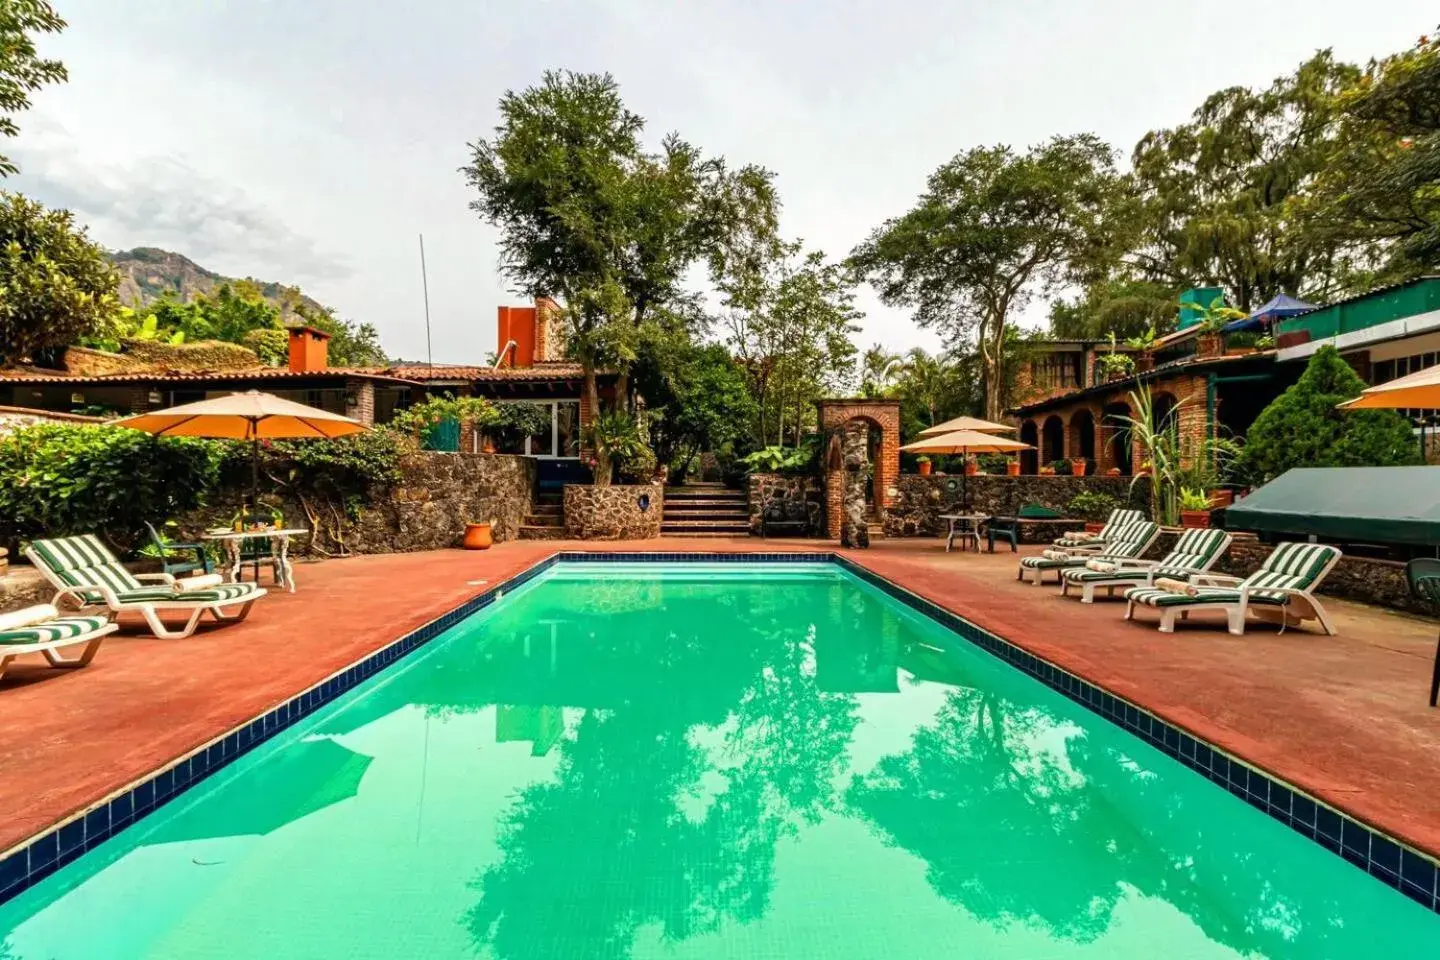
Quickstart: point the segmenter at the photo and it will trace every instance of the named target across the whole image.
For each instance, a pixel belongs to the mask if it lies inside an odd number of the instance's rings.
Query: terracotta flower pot
[[[1088,461],[1081,459],[1072,459],[1070,462],[1072,476],[1085,476],[1088,469]]]
[[[1021,465],[1018,460],[1011,459],[1006,465],[1006,476],[1019,476],[1020,474]]]
[[[1234,491],[1228,488],[1217,488],[1209,492],[1209,497],[1211,508],[1216,509],[1224,508],[1230,506],[1234,501]]]
[[[966,463],[964,472],[966,476],[973,476],[979,474],[979,469],[978,464],[972,463]]]
[[[1196,511],[1186,510],[1180,510],[1180,516],[1181,526],[1185,528],[1198,528],[1202,529],[1209,528],[1211,512],[1207,510]]]
[[[924,476],[931,476],[933,466],[930,461],[920,461],[917,465],[919,475]]]
[[[496,452],[496,448],[493,439],[486,435],[482,440],[481,448],[481,452],[487,454],[493,454]]]
[[[1048,466],[1039,467],[1039,475],[1044,476],[1054,476],[1056,473],[1055,468]]]
[[[490,522],[476,523],[467,523],[462,545],[466,550],[482,550],[490,548],[493,543],[492,526]]]

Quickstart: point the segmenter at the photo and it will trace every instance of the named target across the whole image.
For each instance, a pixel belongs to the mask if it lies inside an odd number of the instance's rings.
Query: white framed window
[[[539,401],[502,401],[508,403],[526,403],[546,409],[549,414],[549,427],[515,443],[504,445],[498,452],[527,455],[542,459],[579,459],[580,445],[579,399],[571,400]]]

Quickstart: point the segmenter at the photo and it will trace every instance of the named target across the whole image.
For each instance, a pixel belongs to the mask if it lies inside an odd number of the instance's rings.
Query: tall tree
[[[50,210],[17,194],[0,192],[0,365],[25,360],[41,349],[65,346],[103,326],[118,307],[115,292],[118,279],[101,248],[89,240],[84,230],[76,228],[70,211]]]
[[[570,327],[570,344],[584,368],[585,395],[591,409],[600,410],[594,369],[599,361],[613,362],[625,373],[634,357],[635,336],[651,312],[684,296],[684,283],[695,265],[705,262],[713,281],[723,277],[745,251],[775,232],[778,203],[769,172],[753,165],[731,171],[723,158],[708,158],[673,132],[664,138],[658,151],[647,151],[641,140],[645,120],[626,108],[611,75],[551,71],[535,87],[505,94],[500,103],[501,122],[491,138],[472,143],[472,163],[461,170],[480,196],[470,206],[500,231],[500,270],[525,294],[558,296]],[[596,482],[604,483],[605,465],[601,463]]]
[[[914,308],[918,324],[939,329],[952,343],[975,338],[984,364],[986,417],[996,419],[1003,413],[1007,323],[1035,294],[1056,285],[1072,260],[1078,260],[1099,241],[1103,210],[1118,188],[1111,148],[1091,134],[1054,138],[1019,155],[1007,146],[976,148],[954,158],[930,176],[925,190],[913,210],[884,224],[853,252],[850,263],[860,274],[875,283],[885,303]]]
[[[1129,211],[1134,238],[1126,259],[1138,278],[1158,281],[1173,288],[1212,283],[1225,287],[1230,303],[1248,312],[1280,292],[1322,300],[1335,292],[1347,273],[1342,245],[1310,228],[1301,199],[1336,155],[1337,94],[1358,78],[1359,70],[1322,51],[1261,91],[1235,86],[1211,94],[1184,125],[1147,133],[1133,153],[1133,187],[1140,202]]]
[[[1369,64],[1365,74],[1339,95],[1340,125],[1338,158],[1322,173],[1317,215],[1328,236],[1361,248],[1361,259],[1375,268],[1381,281],[1404,280],[1440,266],[1440,39],[1423,36],[1413,49]]]
[[[0,0],[0,136],[15,137],[20,130],[12,116],[31,107],[29,95],[47,84],[65,82],[69,77],[61,62],[39,57],[34,44],[34,35],[44,33],[59,33],[67,24],[45,0]],[[16,173],[19,169],[5,156],[0,154],[0,178]]]
[[[892,390],[903,369],[905,358],[899,353],[892,351],[877,343],[865,351],[861,359],[860,388],[861,395],[868,398],[884,397]]]
[[[825,394],[852,389],[857,349],[851,339],[863,314],[855,305],[854,284],[842,265],[828,261],[820,251],[803,252],[803,243],[783,244],[783,256],[766,275],[752,307],[730,311],[730,344],[751,377],[759,406],[758,442],[784,445],[788,433],[797,445],[801,442],[810,404]]]

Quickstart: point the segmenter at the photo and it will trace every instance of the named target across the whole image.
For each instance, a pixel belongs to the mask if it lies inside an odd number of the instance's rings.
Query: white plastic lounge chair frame
[[[1107,544],[1107,551],[1100,553],[1083,553],[1065,548],[1070,558],[1059,560],[1033,555],[1022,558],[1017,567],[1017,580],[1025,581],[1027,571],[1034,574],[1033,582],[1036,586],[1043,584],[1045,572],[1054,570],[1059,583],[1064,569],[1072,567],[1082,567],[1090,559],[1115,562],[1140,558],[1149,550],[1160,534],[1159,525],[1142,519],[1127,524],[1117,532],[1115,538]]]
[[[54,668],[77,668],[87,666],[97,653],[103,639],[119,628],[105,616],[97,617],[63,617],[50,619],[29,626],[0,631],[0,679],[13,660],[26,654],[41,653]],[[66,658],[59,655],[59,649],[82,643],[86,645],[78,657]],[[34,640],[14,639],[25,635],[32,635]]]
[[[1085,537],[1082,532],[1070,532],[1054,540],[1052,546],[1073,552],[1096,553],[1104,553],[1106,542],[1113,541],[1121,530],[1128,525],[1144,521],[1146,516],[1139,510],[1118,508],[1113,510],[1099,532],[1093,537]]]
[[[1150,587],[1138,587],[1128,590],[1125,620],[1133,619],[1137,605],[1153,607],[1160,611],[1159,631],[1165,633],[1173,632],[1176,619],[1187,619],[1189,613],[1198,610],[1220,610],[1226,614],[1228,632],[1237,636],[1243,635],[1247,616],[1253,614],[1257,620],[1279,624],[1280,634],[1289,626],[1314,618],[1328,636],[1336,633],[1327,612],[1314,592],[1344,555],[1335,546],[1292,542],[1278,545],[1258,571],[1245,578],[1206,573],[1193,576],[1189,582],[1200,589],[1197,597],[1189,597]]]
[[[1079,587],[1082,603],[1093,603],[1096,589],[1105,589],[1112,598],[1116,589],[1153,585],[1156,578],[1169,578],[1188,582],[1191,577],[1207,572],[1228,549],[1233,539],[1231,535],[1219,529],[1190,529],[1181,534],[1169,554],[1160,560],[1126,559],[1115,558],[1111,560],[1119,569],[1111,574],[1074,567],[1061,570],[1061,595],[1069,595],[1070,587]]]
[[[252,584],[222,584],[213,589],[186,594],[176,590],[176,580],[171,574],[131,574],[93,534],[52,540],[38,540],[26,547],[24,553],[58,590],[52,602],[58,607],[66,600],[81,612],[103,606],[113,617],[126,613],[139,613],[156,636],[166,639],[180,639],[191,636],[205,612],[224,623],[244,620],[254,602],[268,592]],[[171,629],[160,615],[167,612],[183,612],[189,616],[181,627]],[[238,605],[240,609],[232,614],[226,610]]]

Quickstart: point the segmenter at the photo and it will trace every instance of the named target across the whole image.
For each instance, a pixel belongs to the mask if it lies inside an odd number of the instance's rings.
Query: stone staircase
[[[747,497],[744,491],[732,490],[719,483],[695,483],[682,486],[668,487],[665,492],[661,534],[666,537],[732,537],[749,535],[750,531]]]
[[[543,493],[537,495],[534,506],[534,512],[527,516],[519,529],[519,540],[546,540],[563,539],[565,535],[563,500],[561,493]]]

